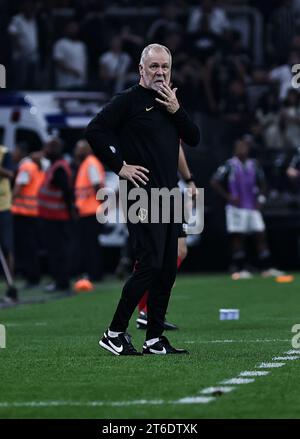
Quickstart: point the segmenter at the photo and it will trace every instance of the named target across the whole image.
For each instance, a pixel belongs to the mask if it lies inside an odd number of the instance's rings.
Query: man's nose
[[[158,67],[157,72],[156,70],[156,74],[162,76],[163,75],[163,71],[162,67]]]

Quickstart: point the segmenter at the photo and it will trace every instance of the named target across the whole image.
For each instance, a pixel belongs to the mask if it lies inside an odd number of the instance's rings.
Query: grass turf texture
[[[178,276],[169,308],[168,318],[179,325],[180,331],[167,334],[176,347],[186,347],[191,351],[189,356],[116,357],[98,347],[98,340],[109,323],[120,293],[121,284],[114,281],[102,283],[94,293],[85,293],[69,298],[43,304],[27,305],[0,310],[0,323],[5,324],[7,335],[7,349],[0,349],[0,372],[1,376],[0,418],[232,418],[300,418],[300,360],[289,361],[281,368],[271,369],[268,376],[257,377],[254,383],[240,385],[231,393],[220,396],[208,404],[177,404],[113,406],[107,405],[91,407],[79,404],[93,401],[114,402],[140,400],[157,400],[172,401],[189,396],[200,396],[199,391],[205,387],[217,386],[220,381],[238,376],[240,372],[253,369],[262,362],[270,362],[273,356],[279,356],[291,348],[291,327],[300,321],[299,309],[300,301],[299,289],[300,277],[296,275],[294,283],[278,284],[272,279],[258,278],[234,282],[228,276],[216,275],[212,276]],[[15,407],[11,403],[34,402],[71,401],[78,406]],[[219,321],[218,308],[240,308],[240,321]],[[136,329],[133,319],[128,330],[133,336],[135,347],[141,348],[145,333]],[[235,340],[229,343],[210,343],[214,340]],[[9,403],[5,408],[2,402]],[[254,340],[273,340],[256,342]]]

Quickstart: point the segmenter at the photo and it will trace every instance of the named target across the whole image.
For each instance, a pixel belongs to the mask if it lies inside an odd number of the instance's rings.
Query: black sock
[[[270,249],[265,249],[258,253],[258,265],[259,269],[264,270],[266,270],[270,268],[271,266],[271,254],[269,250]]]
[[[234,251],[232,254],[232,271],[237,272],[243,271],[245,268],[246,255],[244,250],[237,250],[239,251]]]

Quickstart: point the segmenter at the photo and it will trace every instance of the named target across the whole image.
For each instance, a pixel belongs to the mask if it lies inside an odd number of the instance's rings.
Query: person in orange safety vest
[[[45,174],[42,168],[42,151],[35,152],[28,156],[27,154],[28,150],[26,145],[18,144],[13,153],[13,159],[18,165],[13,192],[11,212],[13,213],[14,227],[14,234],[16,261],[16,266],[22,274],[26,282],[23,288],[30,288],[39,284],[40,280],[40,266],[38,253],[39,251],[39,228],[38,193]]]
[[[86,140],[79,140],[76,145],[74,153],[78,169],[75,181],[75,199],[77,209],[79,216],[79,227],[80,268],[83,273],[87,274],[90,279],[96,281],[101,280],[102,274],[101,251],[98,237],[101,227],[96,218],[96,212],[100,204],[96,198],[96,194],[99,189],[104,186],[105,176],[105,171],[103,166],[93,153],[91,148]]]
[[[71,253],[70,249],[71,235],[71,219],[77,216],[74,201],[74,195],[71,176],[71,168],[67,161],[63,159],[62,152],[63,144],[59,138],[54,138],[47,142],[44,149],[45,157],[49,159],[51,163],[46,173],[45,177],[38,194],[39,214],[43,222],[43,231],[48,258],[49,271],[54,281],[45,287],[46,292],[64,291],[69,292],[70,284],[70,269]]]

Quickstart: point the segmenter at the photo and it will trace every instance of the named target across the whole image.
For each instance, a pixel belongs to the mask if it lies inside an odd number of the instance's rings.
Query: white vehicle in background
[[[23,141],[28,143],[30,150],[37,150],[41,148],[47,137],[47,123],[45,118],[38,112],[34,106],[29,103],[29,97],[25,94],[21,93],[7,92],[5,91],[0,93],[0,143],[5,145],[11,150],[13,150],[16,144]]]
[[[52,136],[57,134],[64,142],[64,150],[67,158],[71,156],[74,147],[77,141],[84,136],[84,131],[88,123],[98,112],[108,100],[107,94],[95,92],[17,92],[1,91],[0,98],[0,143],[6,146],[12,151],[16,144],[23,142],[27,144],[30,152],[42,149],[44,142]],[[124,224],[109,224],[104,230],[104,234],[99,237],[103,246],[121,247],[126,240],[127,230]],[[118,177],[107,169],[106,174],[106,186],[118,191]]]
[[[66,152],[71,152],[76,142],[83,134],[85,127],[94,115],[100,110],[107,100],[106,94],[93,92],[11,92],[3,91],[0,95],[0,141],[12,150],[17,143],[21,141],[27,142],[30,150],[40,149],[49,135],[57,134],[65,141]]]

